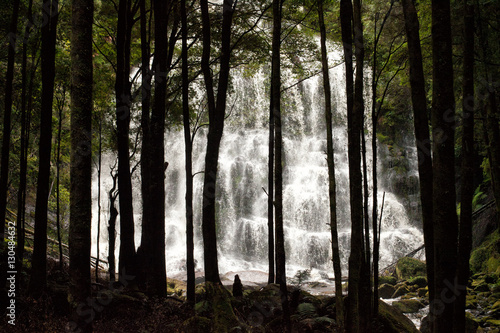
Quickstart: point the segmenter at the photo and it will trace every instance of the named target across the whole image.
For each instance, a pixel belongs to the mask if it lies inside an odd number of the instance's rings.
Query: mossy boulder
[[[396,265],[395,271],[398,279],[401,280],[407,280],[414,277],[422,276],[426,276],[426,265],[423,261],[416,259],[408,257],[404,257],[399,260]]]
[[[309,303],[303,303],[299,304],[296,311],[300,318],[312,318],[317,316],[317,312],[316,309],[313,304]]]
[[[419,288],[417,291],[417,296],[420,297],[425,297],[428,291],[428,288]]]
[[[475,273],[482,272],[495,273],[499,270],[500,266],[500,233],[498,229],[495,232],[491,233],[481,245],[472,251],[470,261],[471,272]]]
[[[406,317],[401,311],[394,307],[380,300],[379,303],[379,321],[383,328],[383,332],[388,333],[419,333],[419,332],[411,320]]]
[[[379,287],[378,291],[379,293],[379,297],[383,299],[388,299],[392,297],[396,290],[394,286],[389,284],[383,284]]]
[[[415,299],[405,299],[407,300],[402,300],[396,301],[392,303],[392,306],[400,310],[401,312],[406,313],[415,313],[419,311],[421,309],[425,307],[421,302]]]
[[[212,306],[213,318],[213,328],[215,332],[232,332],[236,328],[240,327],[241,325],[233,310],[229,291],[219,284],[206,282],[207,297]]]
[[[424,276],[419,276],[415,277],[408,279],[407,283],[412,286],[417,286],[417,290],[419,288],[423,288],[427,286],[427,278]]]
[[[402,286],[398,287],[394,293],[391,298],[396,298],[404,295],[410,292],[409,288],[405,285],[400,285]]]
[[[388,276],[380,276],[379,279],[379,286],[384,285],[382,284],[396,285],[397,281],[397,278],[391,275],[386,275]]]

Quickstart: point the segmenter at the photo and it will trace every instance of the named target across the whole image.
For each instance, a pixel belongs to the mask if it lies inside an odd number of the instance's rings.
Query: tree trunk
[[[92,178],[91,123],[93,107],[92,87],[93,83],[92,45],[93,1],[83,0],[73,0],[72,4],[71,65],[72,78],[71,101],[71,160],[70,227],[69,241],[70,251],[70,294],[72,309],[71,321],[72,330],[78,330],[82,332],[92,332],[92,321],[87,317],[81,315],[82,311],[81,306],[89,310],[90,306],[88,302],[91,297],[91,274],[90,270],[91,242],[91,223],[92,207],[91,184]]]
[[[150,119],[152,80],[152,73],[150,69],[150,58],[151,56],[148,24],[147,15],[146,0],[140,0],[140,7],[141,41],[142,72],[141,103],[141,128],[142,132],[141,163],[141,186],[142,208],[142,218],[141,247],[139,247],[137,255],[139,259],[138,263],[140,266],[139,283],[144,285],[147,274],[147,265],[143,265],[144,251],[143,244],[147,244],[148,238],[151,234],[149,230],[150,226],[150,219],[149,215],[151,210],[150,203],[150,195],[149,197],[151,183],[150,162]]]
[[[58,19],[58,1],[54,0],[46,0],[43,5],[42,14],[48,17],[47,25],[43,25],[41,30],[42,36],[42,93],[39,148],[39,169],[37,183],[37,189],[35,217],[35,224],[34,247],[32,259],[32,269],[29,286],[29,294],[35,297],[39,296],[46,286],[46,263],[47,241],[47,218],[49,189],[50,167],[51,144],[52,138],[52,111],[55,71],[55,59],[56,31]]]
[[[120,221],[120,240],[119,263],[119,272],[121,276],[122,273],[135,275],[135,254],[133,203],[129,151],[129,137],[131,102],[131,84],[129,80],[130,70],[130,52],[131,28],[132,20],[130,12],[130,0],[119,0],[117,36],[117,68],[115,88],[116,98],[117,145],[118,147],[118,177],[119,199]]]
[[[108,269],[111,283],[112,282],[116,281],[115,272],[116,272],[115,257],[115,250],[116,228],[116,220],[118,216],[118,212],[115,206],[115,202],[118,194],[116,191],[117,181],[117,174],[110,173],[113,181],[113,185],[108,193],[109,203],[109,213],[110,215],[108,223],[109,223],[108,228],[109,247],[108,248]]]
[[[497,84],[494,80],[496,69],[491,66],[490,62],[493,56],[489,43],[489,27],[482,26],[485,24],[482,20],[480,7],[478,7],[478,19],[479,37],[481,53],[485,79],[484,82],[486,91],[482,96],[487,101],[485,108],[481,108],[483,113],[486,133],[488,143],[487,148],[490,165],[490,173],[497,211],[497,225],[500,225],[500,137],[500,133],[498,119],[498,109],[496,97],[496,88]]]
[[[24,33],[23,44],[21,73],[22,77],[21,108],[21,136],[20,159],[20,176],[17,203],[17,208],[16,229],[18,245],[16,249],[17,265],[17,271],[21,272],[23,268],[25,233],[24,227],[25,219],[26,188],[27,178],[27,153],[29,131],[28,132],[29,125],[27,113],[27,98],[32,98],[29,90],[27,94],[27,87],[31,87],[31,82],[28,86],[27,71],[27,39],[31,30],[31,24],[27,23]],[[28,17],[32,17],[32,0],[30,0],[28,6]],[[16,281],[18,286],[22,286],[22,274],[19,274],[19,281]]]
[[[323,82],[325,97],[325,113],[327,141],[327,160],[329,180],[329,195],[330,221],[332,252],[332,259],[335,278],[335,289],[336,303],[335,303],[337,323],[343,329],[343,319],[344,315],[343,306],[342,283],[342,278],[339,246],[338,242],[337,219],[336,187],[333,139],[331,93],[327,50],[326,43],[326,31],[323,12],[323,0],[318,0],[318,14],[320,27]]]
[[[151,233],[144,252],[146,258],[145,263],[148,270],[146,277],[146,285],[150,294],[161,296],[166,294],[165,238],[165,166],[164,132],[166,108],[167,70],[168,37],[167,39],[169,8],[171,1],[153,0],[155,24],[155,65],[155,85],[154,104],[151,115],[150,134],[151,143],[155,143],[150,146],[151,157],[149,166],[151,178],[149,198],[150,202],[150,226],[149,230]]]
[[[286,281],[286,263],[283,219],[283,162],[282,158],[283,148],[283,144],[281,114],[281,82],[280,59],[281,33],[281,0],[273,0],[273,28],[272,51],[271,91],[271,109],[274,117],[275,125],[275,209],[276,217],[275,221],[276,225],[276,281],[280,286],[281,301],[283,312],[283,317],[287,332],[291,332],[290,314],[288,302],[288,295]]]
[[[56,152],[56,219],[57,233],[59,249],[59,264],[61,271],[63,268],[63,254],[61,237],[60,214],[60,167],[61,159],[60,161],[61,147],[62,123],[62,119],[63,115],[62,113],[64,105],[64,100],[62,105],[59,106],[58,119],[57,147]],[[65,91],[62,92],[65,94]],[[97,272],[97,266],[96,269]]]
[[[203,193],[202,230],[204,246],[205,281],[220,283],[217,253],[217,241],[215,207],[216,187],[220,141],[223,133],[229,75],[230,68],[229,64],[231,49],[231,33],[232,19],[237,1],[229,0],[224,0],[221,39],[222,43],[221,48],[219,78],[216,101],[214,93],[214,85],[210,63],[211,34],[210,29],[210,20],[207,0],[200,0],[202,17],[203,51],[201,63],[207,94],[209,117],[209,128],[207,138],[207,148],[206,152]]]
[[[182,41],[182,92],[183,114],[183,120],[185,144],[185,160],[186,182],[186,244],[187,256],[186,260],[187,272],[187,300],[193,307],[195,303],[195,275],[194,252],[194,232],[193,193],[192,151],[193,142],[191,137],[190,122],[189,97],[188,54],[187,40],[188,34],[186,0],[181,0]]]
[[[457,264],[457,271],[458,283],[457,288],[468,285],[469,273],[469,264],[470,254],[472,247],[472,202],[474,191],[473,175],[474,171],[474,57],[474,6],[466,0],[464,0],[464,30],[463,34],[464,38],[463,51],[463,98],[462,102],[463,114],[463,119],[461,181],[460,216],[459,233],[459,242]],[[465,313],[466,295],[466,287],[457,296],[457,300],[455,304],[455,312],[454,333],[465,333],[466,321]]]
[[[412,0],[403,0],[402,2],[405,19],[405,26],[407,37],[408,50],[410,66],[410,80],[412,101],[414,117],[414,124],[418,161],[419,183],[420,197],[422,208],[423,229],[427,268],[427,275],[430,301],[435,300],[434,283],[434,253],[433,208],[432,195],[433,177],[431,151],[431,143],[429,131],[429,125],[427,104],[425,88],[425,81],[423,69],[419,30],[419,23],[417,13]]]
[[[0,183],[0,221],[2,221],[0,229],[3,241],[4,234],[7,199],[7,193],[9,170],[9,166],[11,131],[12,98],[13,86],[14,68],[15,62],[17,25],[19,14],[20,0],[14,0],[9,36],[10,37],[8,50],[7,71],[5,81],[5,106],[3,118],[2,147]]]
[[[435,299],[430,308],[430,313],[435,332],[446,332],[450,327],[450,323],[454,323],[454,299],[449,297],[455,292],[453,285],[455,283],[456,273],[458,223],[456,213],[455,173],[454,163],[455,121],[455,110],[453,85],[452,41],[451,37],[450,0],[432,0],[432,36],[433,58],[433,97],[432,104],[433,152],[433,202],[434,246]]]

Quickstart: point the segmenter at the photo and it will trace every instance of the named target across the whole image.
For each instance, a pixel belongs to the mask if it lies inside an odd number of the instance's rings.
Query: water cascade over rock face
[[[228,116],[220,151],[217,196],[217,225],[220,272],[224,273],[230,271],[255,270],[267,271],[267,195],[262,188],[267,190],[268,176],[268,141],[269,85],[268,70],[262,69],[249,76],[242,70],[233,70],[232,75],[232,89],[227,107]],[[298,269],[312,269],[313,276],[333,276],[329,223],[328,177],[326,159],[326,131],[324,123],[324,99],[321,76],[317,75],[285,91],[282,104],[284,139],[284,217],[288,276],[293,276]],[[179,131],[169,131],[166,140],[166,160],[170,163],[166,175],[166,238],[167,274],[185,270],[185,185],[183,132]],[[334,143],[336,170],[339,237],[343,267],[346,272],[350,241],[349,182],[347,145],[347,138],[343,66],[336,66],[330,73],[333,97],[334,117]],[[382,222],[380,263],[381,268],[423,244],[422,232],[409,221],[405,208],[395,194],[387,192],[385,197],[384,212]],[[196,175],[194,179],[195,245],[195,257],[197,261],[197,270],[203,270],[203,252],[201,226],[202,175]],[[202,129],[195,138],[193,154],[194,172],[203,171],[206,132]],[[136,232],[140,233],[140,187],[137,183],[134,189],[136,197]],[[107,253],[107,232],[104,224],[101,228],[101,257]],[[285,70],[283,76],[283,88],[293,85],[297,81]],[[331,52],[330,59],[341,60],[340,52]],[[383,187],[378,194],[379,205],[382,200]],[[136,235],[136,247],[141,237]],[[368,150],[368,164],[372,153]],[[103,208],[108,201],[103,199]]]

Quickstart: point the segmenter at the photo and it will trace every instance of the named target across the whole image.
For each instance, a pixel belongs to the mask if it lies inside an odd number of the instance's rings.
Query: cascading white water
[[[228,104],[230,115],[227,121],[220,150],[217,192],[217,225],[220,272],[254,270],[267,271],[267,195],[262,188],[267,189],[268,137],[268,70],[262,69],[249,77],[241,70],[233,70],[232,75],[232,89]],[[288,275],[292,276],[298,269],[311,269],[316,277],[332,276],[331,251],[329,223],[328,182],[326,159],[326,132],[324,122],[324,99],[321,76],[315,76],[285,91],[283,97],[284,161],[284,218]],[[168,132],[166,140],[166,158],[169,164],[166,176],[166,250],[168,274],[185,270],[185,186],[183,133],[177,130]],[[339,236],[343,268],[347,267],[350,238],[349,185],[344,79],[343,66],[338,66],[330,70],[334,111],[334,136],[336,171]],[[404,207],[393,193],[388,192],[385,197],[384,212],[382,222],[380,268],[423,244],[422,232],[410,223]],[[203,270],[201,220],[202,176],[196,175],[194,179],[195,245],[195,255],[198,270]],[[203,170],[206,132],[202,129],[195,138],[193,154],[194,173]],[[107,254],[107,230],[104,222],[101,228],[101,258]],[[136,247],[140,238],[140,207],[136,205]],[[283,76],[283,89],[295,83],[289,72],[285,70]],[[330,52],[330,58],[337,61],[341,59],[339,51]],[[383,189],[379,189],[377,202],[381,203]],[[137,184],[134,194],[139,198],[139,188]],[[103,207],[107,207],[107,198],[103,198]],[[94,223],[97,214],[94,209]]]

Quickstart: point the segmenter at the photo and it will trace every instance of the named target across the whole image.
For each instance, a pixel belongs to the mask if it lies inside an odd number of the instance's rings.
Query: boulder
[[[425,307],[421,302],[415,299],[405,299],[407,300],[402,300],[396,301],[392,303],[392,306],[395,307],[404,313],[415,313],[419,311],[421,309]]]
[[[409,257],[405,257],[400,259],[397,263],[395,268],[397,277],[400,280],[407,280],[414,277],[421,276],[426,276],[426,265],[423,261]]]
[[[380,298],[385,299],[391,298],[394,293],[396,290],[393,285],[387,284],[383,284],[378,288],[379,296]]]
[[[410,292],[409,288],[405,285],[401,285],[403,286],[398,287],[394,293],[391,298],[396,298],[406,294]]]
[[[411,320],[407,318],[404,314],[396,308],[380,300],[379,303],[379,321],[383,328],[383,332],[388,333],[419,333],[419,332]]]

